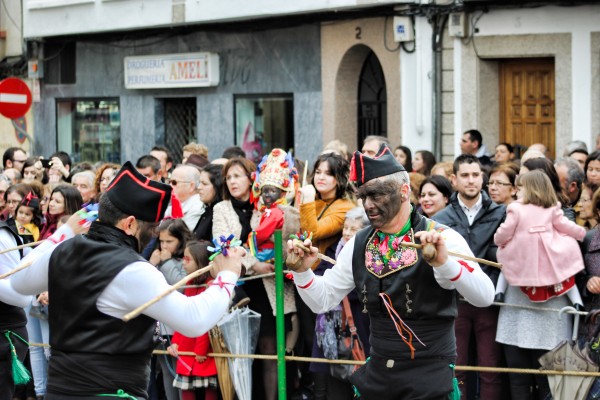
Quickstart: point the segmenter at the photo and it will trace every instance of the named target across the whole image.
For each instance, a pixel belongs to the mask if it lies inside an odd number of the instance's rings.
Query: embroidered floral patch
[[[382,238],[376,232],[370,238],[367,244],[365,252],[365,262],[367,270],[377,277],[384,277],[416,264],[418,260],[418,254],[416,249],[409,247],[402,246],[401,242],[414,242],[414,233],[412,228],[408,233],[402,236],[395,237],[386,235]]]

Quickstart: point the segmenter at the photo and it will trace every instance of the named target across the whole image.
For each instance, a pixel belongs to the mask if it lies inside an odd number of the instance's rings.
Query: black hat
[[[375,178],[391,174],[402,171],[406,171],[404,167],[395,159],[389,147],[385,144],[382,143],[376,155],[372,157],[367,156],[358,151],[354,152],[351,162],[350,176],[350,180],[356,182],[357,186],[359,186]]]
[[[33,192],[29,192],[22,201],[21,204],[35,209],[39,209],[39,199]]]
[[[106,193],[112,203],[121,211],[143,221],[152,222],[159,222],[164,216],[167,207],[171,198],[172,186],[147,178],[138,172],[128,160],[123,166],[112,181]]]

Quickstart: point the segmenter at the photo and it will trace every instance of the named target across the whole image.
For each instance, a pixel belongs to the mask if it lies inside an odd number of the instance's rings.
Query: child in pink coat
[[[533,302],[543,302],[566,293],[568,297],[577,309],[583,309],[581,296],[575,284],[575,274],[584,269],[583,258],[577,240],[582,240],[585,235],[585,229],[568,220],[564,215],[548,176],[540,170],[534,170],[520,176],[517,185],[519,189],[517,194],[518,200],[508,205],[506,220],[498,229],[494,237],[495,242],[499,247],[496,258],[504,265],[496,287],[497,298],[500,302],[508,284],[519,287]]]

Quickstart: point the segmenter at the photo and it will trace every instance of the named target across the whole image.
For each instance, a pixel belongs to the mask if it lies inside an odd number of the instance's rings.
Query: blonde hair
[[[454,172],[453,169],[453,163],[451,162],[445,161],[447,162],[439,162],[434,165],[431,170],[432,174],[437,169],[442,169],[444,172],[444,176],[449,179],[450,179]]]
[[[182,148],[182,151],[189,151],[190,153],[199,155],[204,157],[208,159],[208,148],[204,144],[200,144],[193,142],[191,142],[187,144]]]
[[[534,170],[519,176],[517,183],[517,185],[523,187],[523,193],[522,204],[533,204],[545,208],[553,207],[559,202],[549,177],[542,170]]]

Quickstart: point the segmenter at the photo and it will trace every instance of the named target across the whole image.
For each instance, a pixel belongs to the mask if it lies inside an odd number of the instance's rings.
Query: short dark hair
[[[496,147],[497,148],[499,146],[505,146],[507,149],[509,153],[514,153],[514,149],[512,145],[508,143],[504,142],[500,142]]]
[[[469,134],[470,140],[478,143],[478,146],[476,147],[480,148],[483,142],[482,134],[477,130],[476,129],[466,130],[465,134]]]
[[[461,154],[454,160],[453,167],[453,173],[456,175],[460,167],[460,165],[465,164],[471,164],[475,163],[475,164],[479,165],[480,169],[482,167],[480,162],[477,156],[470,154]]]
[[[161,165],[159,160],[155,157],[151,155],[148,154],[141,157],[137,160],[136,164],[136,168],[139,169],[143,169],[149,167],[151,167],[155,175],[161,169]]]
[[[215,199],[213,203],[215,204],[221,201],[222,199],[223,176],[222,173],[223,169],[223,165],[214,164],[210,164],[206,166],[200,171],[207,173],[210,181],[215,191]]]
[[[315,161],[310,179],[311,184],[314,186],[314,173],[321,163],[327,162],[332,176],[336,179],[336,198],[342,198],[350,196],[351,192],[350,186],[348,185],[349,173],[350,169],[349,162],[341,155],[334,153],[326,153],[318,156],[317,160]],[[320,198],[319,192],[317,192],[317,197]]]
[[[451,182],[445,176],[437,175],[432,175],[425,178],[422,182],[419,188],[419,196],[422,191],[424,186],[427,183],[431,184],[437,188],[443,196],[449,199],[454,191]]]
[[[129,215],[123,212],[114,205],[111,201],[109,197],[104,193],[100,196],[99,203],[98,216],[100,221],[105,224],[112,226],[116,226],[119,221],[123,219],[128,217]]]
[[[6,168],[6,164],[8,160],[13,161],[14,159],[14,153],[17,151],[21,151],[26,154],[26,153],[22,148],[18,147],[10,147],[4,152],[3,157],[3,167]]]
[[[242,157],[242,158],[246,157],[246,154],[244,150],[238,146],[233,146],[226,148],[223,152],[221,158],[231,159],[237,157]]]
[[[167,147],[158,145],[156,145],[150,150],[153,151],[160,151],[165,152],[166,156],[167,155],[166,161],[168,164],[168,162],[172,163],[173,161],[173,159],[170,151]]]
[[[57,151],[50,156],[49,159],[51,159],[54,157],[58,157],[66,168],[66,166],[72,167],[72,162],[71,158],[68,153],[67,153],[63,151]]]

